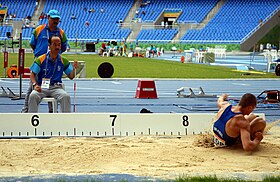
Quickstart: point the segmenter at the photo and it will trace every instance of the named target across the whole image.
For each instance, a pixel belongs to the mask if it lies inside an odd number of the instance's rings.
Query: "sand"
[[[267,174],[274,175],[279,175],[280,167],[280,126],[273,126],[265,136],[260,146],[254,152],[244,152],[241,146],[237,146],[229,148],[217,148],[213,147],[208,135],[192,135],[181,137],[168,137],[150,136],[128,137],[88,138],[61,138],[39,139],[0,139],[0,176],[45,175],[70,174],[89,174],[89,175],[114,173],[121,174],[130,174],[138,176],[149,176],[153,178],[168,179],[173,179],[185,175],[191,176],[196,175],[215,175],[223,177],[241,176],[245,174],[243,178],[258,179]]]

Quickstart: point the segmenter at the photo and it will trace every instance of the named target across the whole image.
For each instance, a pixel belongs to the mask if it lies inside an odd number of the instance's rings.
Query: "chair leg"
[[[56,113],[58,112],[58,103],[56,99],[53,101],[53,112]]]

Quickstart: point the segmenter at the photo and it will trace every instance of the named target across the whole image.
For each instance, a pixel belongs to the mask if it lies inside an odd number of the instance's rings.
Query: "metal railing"
[[[160,25],[156,25],[152,24],[153,25],[142,25],[140,29],[142,30],[143,29],[179,29],[179,25],[167,25],[169,26],[163,25],[165,26]]]

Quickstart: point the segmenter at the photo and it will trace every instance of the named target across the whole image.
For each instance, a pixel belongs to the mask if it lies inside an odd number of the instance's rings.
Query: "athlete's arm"
[[[246,151],[251,151],[255,149],[260,143],[263,138],[263,136],[261,132],[259,132],[255,133],[254,139],[251,139],[250,126],[249,121],[244,118],[245,119],[240,119],[237,124],[240,128],[240,135],[243,148]]]
[[[227,99],[228,95],[229,94],[223,94],[218,98],[217,103],[218,108],[221,108],[223,106],[229,105],[229,102],[225,101]]]

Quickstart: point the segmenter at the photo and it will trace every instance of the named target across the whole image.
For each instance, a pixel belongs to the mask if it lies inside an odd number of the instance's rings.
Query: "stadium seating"
[[[22,29],[22,39],[25,40],[29,40],[34,29],[32,28],[24,28],[26,29]]]
[[[45,0],[43,12],[46,13],[51,9],[58,9],[61,13],[61,22],[59,26],[64,29],[69,40],[74,42],[77,38],[81,41],[94,41],[98,40],[102,41],[117,40],[119,41],[128,37],[131,32],[131,28],[122,28],[118,20],[124,20],[132,9],[135,0],[116,0],[112,1],[108,0],[91,0],[87,1],[71,0]],[[232,43],[239,44],[243,38],[251,32],[254,28],[258,27],[261,19],[265,23],[266,19],[271,13],[280,8],[279,4],[279,0],[257,0],[253,1],[247,0],[227,0],[214,17],[208,22],[204,28],[200,29],[189,29],[181,39],[179,43]],[[133,19],[139,19],[143,22],[153,23],[158,19],[159,15],[165,11],[173,11],[182,13],[176,20],[177,24],[196,23],[200,23],[220,0],[175,0],[171,1],[167,0],[142,0],[142,4],[138,11],[139,12]],[[179,30],[178,28],[163,29],[163,27],[159,28],[155,26],[156,28],[150,29],[146,28],[142,28],[136,38],[139,42],[157,42],[164,43],[169,42],[175,37]],[[1,4],[8,7],[8,14],[16,14],[17,18],[20,19],[34,15],[35,7],[35,0],[29,0],[21,1],[13,0],[2,0]],[[0,26],[1,30],[1,35],[0,40],[6,39],[6,32],[13,32],[12,27]],[[31,36],[32,28],[22,30],[23,39],[29,39]],[[47,23],[47,19],[42,19],[39,24]],[[73,15],[77,18],[75,20],[70,17]],[[94,12],[88,11],[93,8]],[[89,23],[87,27],[86,22]],[[104,12],[101,11],[103,8]]]
[[[12,32],[12,26],[0,26],[0,40],[5,40],[7,37],[7,32]]]
[[[202,21],[208,13],[215,5],[219,0],[207,0],[209,1],[201,0],[194,1],[176,0],[171,1],[167,0],[156,0],[148,2],[149,1],[142,2],[143,5],[138,9],[139,13],[135,15],[134,19],[141,19],[142,22],[155,22],[162,13],[166,11],[181,11],[182,13],[177,20],[178,23],[183,23],[190,22],[197,23]],[[160,30],[142,29],[136,38],[141,42],[154,42],[156,41],[160,43],[166,42],[170,42],[173,38],[178,33],[178,29],[170,30],[164,30],[166,29]]]
[[[237,0],[228,0],[214,17],[204,28],[200,30],[194,29],[187,31],[185,35],[181,38],[181,42],[186,43],[234,43],[239,44],[244,37],[251,31],[256,27],[259,26],[260,20],[264,20],[274,11],[279,7],[279,1],[275,0],[269,0],[265,1],[259,0],[254,1],[244,0],[235,1]]]
[[[171,41],[176,34],[177,34],[178,30],[176,29],[143,29],[138,35],[136,39],[140,41],[138,42],[146,43],[150,42],[165,43],[171,42]]]
[[[1,3],[2,7],[8,7],[8,14],[15,14],[17,19],[26,18],[28,16],[32,16],[34,13],[35,8],[36,4],[35,5],[35,0],[23,0],[25,1],[19,0],[1,0]]]
[[[77,38],[82,39],[103,40],[107,40],[127,38],[130,32],[130,29],[120,28],[119,20],[124,20],[126,17],[134,2],[133,0],[128,0],[124,1],[120,0],[108,1],[100,0],[92,1],[60,0],[54,1],[50,0],[46,0],[44,11],[46,13],[51,9],[56,9],[60,11],[61,15],[61,21],[60,25],[65,31],[69,39],[73,40]],[[90,12],[88,11],[94,7],[95,12]],[[72,13],[77,19],[71,19]],[[46,23],[48,20],[44,20],[40,23]],[[86,26],[85,22],[89,22],[88,26]],[[100,12],[102,8],[105,12]]]
[[[218,1],[219,0],[198,0],[194,1],[188,0],[171,0],[173,1],[167,0],[155,0],[153,1],[149,1],[152,2],[146,5],[142,6],[138,9],[139,12],[138,17],[136,14],[135,18],[140,18],[144,22],[152,22],[156,21],[157,17],[165,10],[170,10],[175,9],[180,10],[184,13],[179,17],[177,21],[179,23],[186,22],[201,22],[208,13],[215,5]],[[146,1],[145,0],[144,4],[148,2]],[[146,13],[141,13],[144,11]]]

